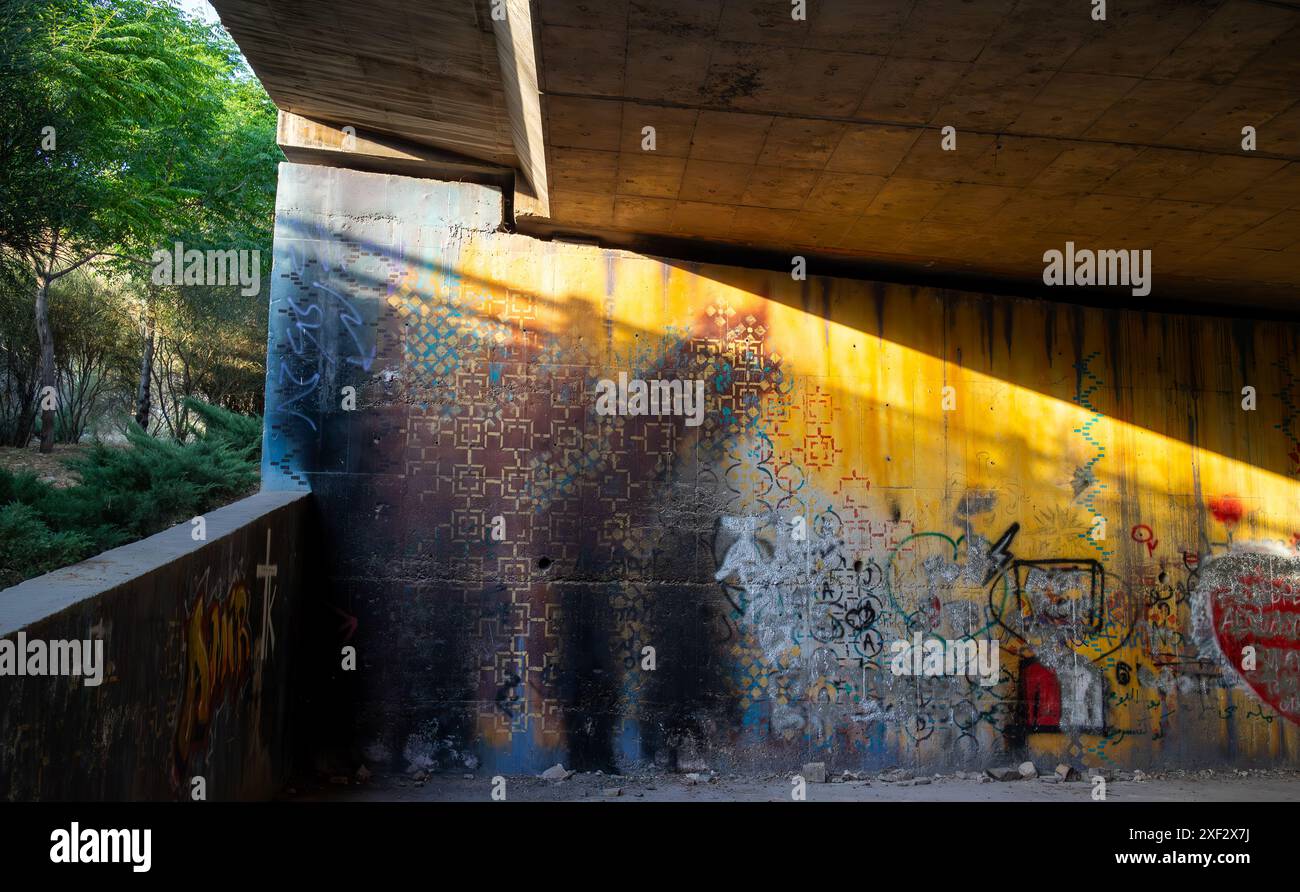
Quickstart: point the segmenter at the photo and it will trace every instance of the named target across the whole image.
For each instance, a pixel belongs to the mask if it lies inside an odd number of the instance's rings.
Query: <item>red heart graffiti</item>
[[[1259,698],[1288,719],[1300,725],[1300,560],[1260,555],[1232,555],[1212,562],[1201,579],[1207,590],[1215,635],[1223,654]],[[1246,647],[1254,647],[1254,668],[1248,668]]]

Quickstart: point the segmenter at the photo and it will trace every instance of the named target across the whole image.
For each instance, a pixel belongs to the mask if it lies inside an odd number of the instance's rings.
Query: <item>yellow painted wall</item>
[[[836,559],[878,566],[890,592],[876,591],[884,652],[870,660],[838,648],[835,669],[812,664],[821,605],[786,575],[785,598],[800,600],[795,628],[774,660],[756,644],[764,619],[734,610],[740,665],[754,658],[770,684],[755,686],[744,669],[737,690],[743,706],[785,707],[790,713],[780,729],[764,714],[748,730],[761,738],[859,746],[876,735],[888,750],[936,758],[954,744],[987,756],[1008,736],[1046,758],[1150,766],[1171,754],[1248,761],[1292,758],[1296,752],[1294,666],[1277,647],[1267,651],[1290,721],[1225,671],[1214,638],[1196,640],[1194,613],[1213,609],[1196,589],[1199,565],[1239,543],[1267,541],[1293,555],[1300,530],[1300,473],[1292,364],[1296,331],[1281,325],[1091,309],[890,285],[666,262],[615,252],[507,240],[465,245],[457,271],[492,292],[528,295],[532,314],[494,316],[521,343],[549,343],[593,378],[641,374],[683,342],[696,361],[684,375],[712,379],[726,366],[748,375],[758,417],[719,460],[727,516],[761,517],[759,539],[776,543],[800,514],[812,521],[828,508],[841,518]],[[1104,723],[1046,731],[1024,728],[1020,662],[1037,649],[992,622],[987,585],[978,580],[949,581],[924,565],[927,557],[963,567],[970,536],[994,542],[1013,522],[1020,526],[1008,549],[1020,560],[1095,560],[1104,568],[1105,600],[1101,629],[1073,633],[1069,658],[1090,664],[1103,685]],[[1006,677],[995,695],[968,693],[966,682],[890,678],[887,644],[921,629],[928,634],[996,636]],[[679,423],[667,478],[689,472],[693,432]],[[935,596],[944,610],[961,600],[978,606],[979,620],[924,617]],[[1009,626],[1018,608],[1006,572],[992,585]],[[629,448],[596,427],[582,441],[602,453]],[[711,393],[710,410],[742,405],[730,383]],[[794,558],[808,580],[821,580],[815,559]],[[1291,580],[1299,562],[1289,559],[1274,569]],[[1257,409],[1243,409],[1245,386],[1255,388]],[[963,496],[984,510],[961,510]],[[1234,499],[1245,513],[1232,523]]]
[[[1295,587],[1300,583],[1300,429],[1295,326],[1089,308],[921,288],[682,263],[496,232],[486,190],[292,166],[282,179],[268,400],[267,479],[312,485],[337,541],[327,549],[326,577],[388,662],[363,693],[366,731],[393,751],[477,751],[484,764],[501,769],[646,761],[678,765],[784,765],[821,757],[835,766],[993,765],[1027,755],[1047,765],[1293,764],[1300,749]],[[704,422],[598,414],[597,386],[622,372],[632,378],[706,381]],[[898,674],[891,648],[920,634],[923,640],[991,642],[999,664],[991,679]],[[358,411],[341,414],[332,394],[348,382],[358,386]],[[1256,667],[1245,669],[1242,645],[1254,641]]]

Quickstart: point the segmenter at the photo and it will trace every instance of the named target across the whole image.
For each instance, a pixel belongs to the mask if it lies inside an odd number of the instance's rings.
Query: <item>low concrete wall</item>
[[[264,492],[206,515],[206,540],[197,542],[188,523],[0,592],[0,796],[10,800],[93,800],[188,799],[199,776],[209,800],[265,798],[276,791],[290,769],[290,671],[295,629],[303,614],[312,519],[309,494]],[[20,661],[29,673],[51,669],[52,642],[85,642],[83,672],[98,667],[103,677],[97,685],[91,675],[14,674]],[[102,660],[92,659],[97,641],[102,641]]]

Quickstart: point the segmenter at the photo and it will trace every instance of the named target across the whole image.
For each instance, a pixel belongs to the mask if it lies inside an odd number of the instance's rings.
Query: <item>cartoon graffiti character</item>
[[[752,567],[763,562],[763,556],[755,539],[756,523],[754,517],[737,517],[725,516],[720,519],[722,527],[738,536],[728,550],[721,565],[715,574],[715,580],[721,582],[734,575],[743,581]]]

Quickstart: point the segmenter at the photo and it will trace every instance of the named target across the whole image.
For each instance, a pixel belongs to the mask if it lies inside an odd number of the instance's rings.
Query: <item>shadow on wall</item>
[[[1295,329],[1078,309],[921,289],[689,265],[502,234],[484,226],[415,225],[413,214],[313,213],[301,194],[282,188],[272,305],[265,477],[274,486],[312,486],[324,513],[328,590],[364,665],[349,682],[356,722],[320,735],[335,759],[398,768],[537,770],[559,760],[583,769],[651,762],[675,768],[782,767],[815,758],[846,767],[992,764],[1014,754],[1092,764],[1265,763],[1296,753],[1294,652],[1258,625],[1270,592],[1296,584],[1296,448],[1290,366]],[[596,413],[596,385],[623,372],[631,379],[703,381],[707,410],[698,428],[679,417]],[[949,642],[995,641],[999,667],[992,678],[895,672],[893,645],[919,636]],[[449,220],[474,188],[336,171],[329,174],[374,205],[436,194]],[[1273,554],[1237,556],[1238,575],[1210,572],[1218,557],[1247,540],[1269,540]],[[1256,386],[1259,409],[1242,411],[1239,380]],[[1237,672],[1249,642],[1258,644],[1259,669]]]
[[[915,286],[814,277],[803,281],[770,272],[666,259],[662,262],[691,275],[703,276],[725,288],[750,293],[851,332],[854,342],[869,336],[949,364],[954,378],[965,373],[1074,404],[1087,391],[1089,404],[1107,418],[1294,480],[1300,473],[1300,384],[1289,362],[1300,345],[1300,325],[1126,310],[1121,306],[1102,309],[1019,298],[1005,298]],[[1256,411],[1243,410],[1246,386],[1254,392]]]

